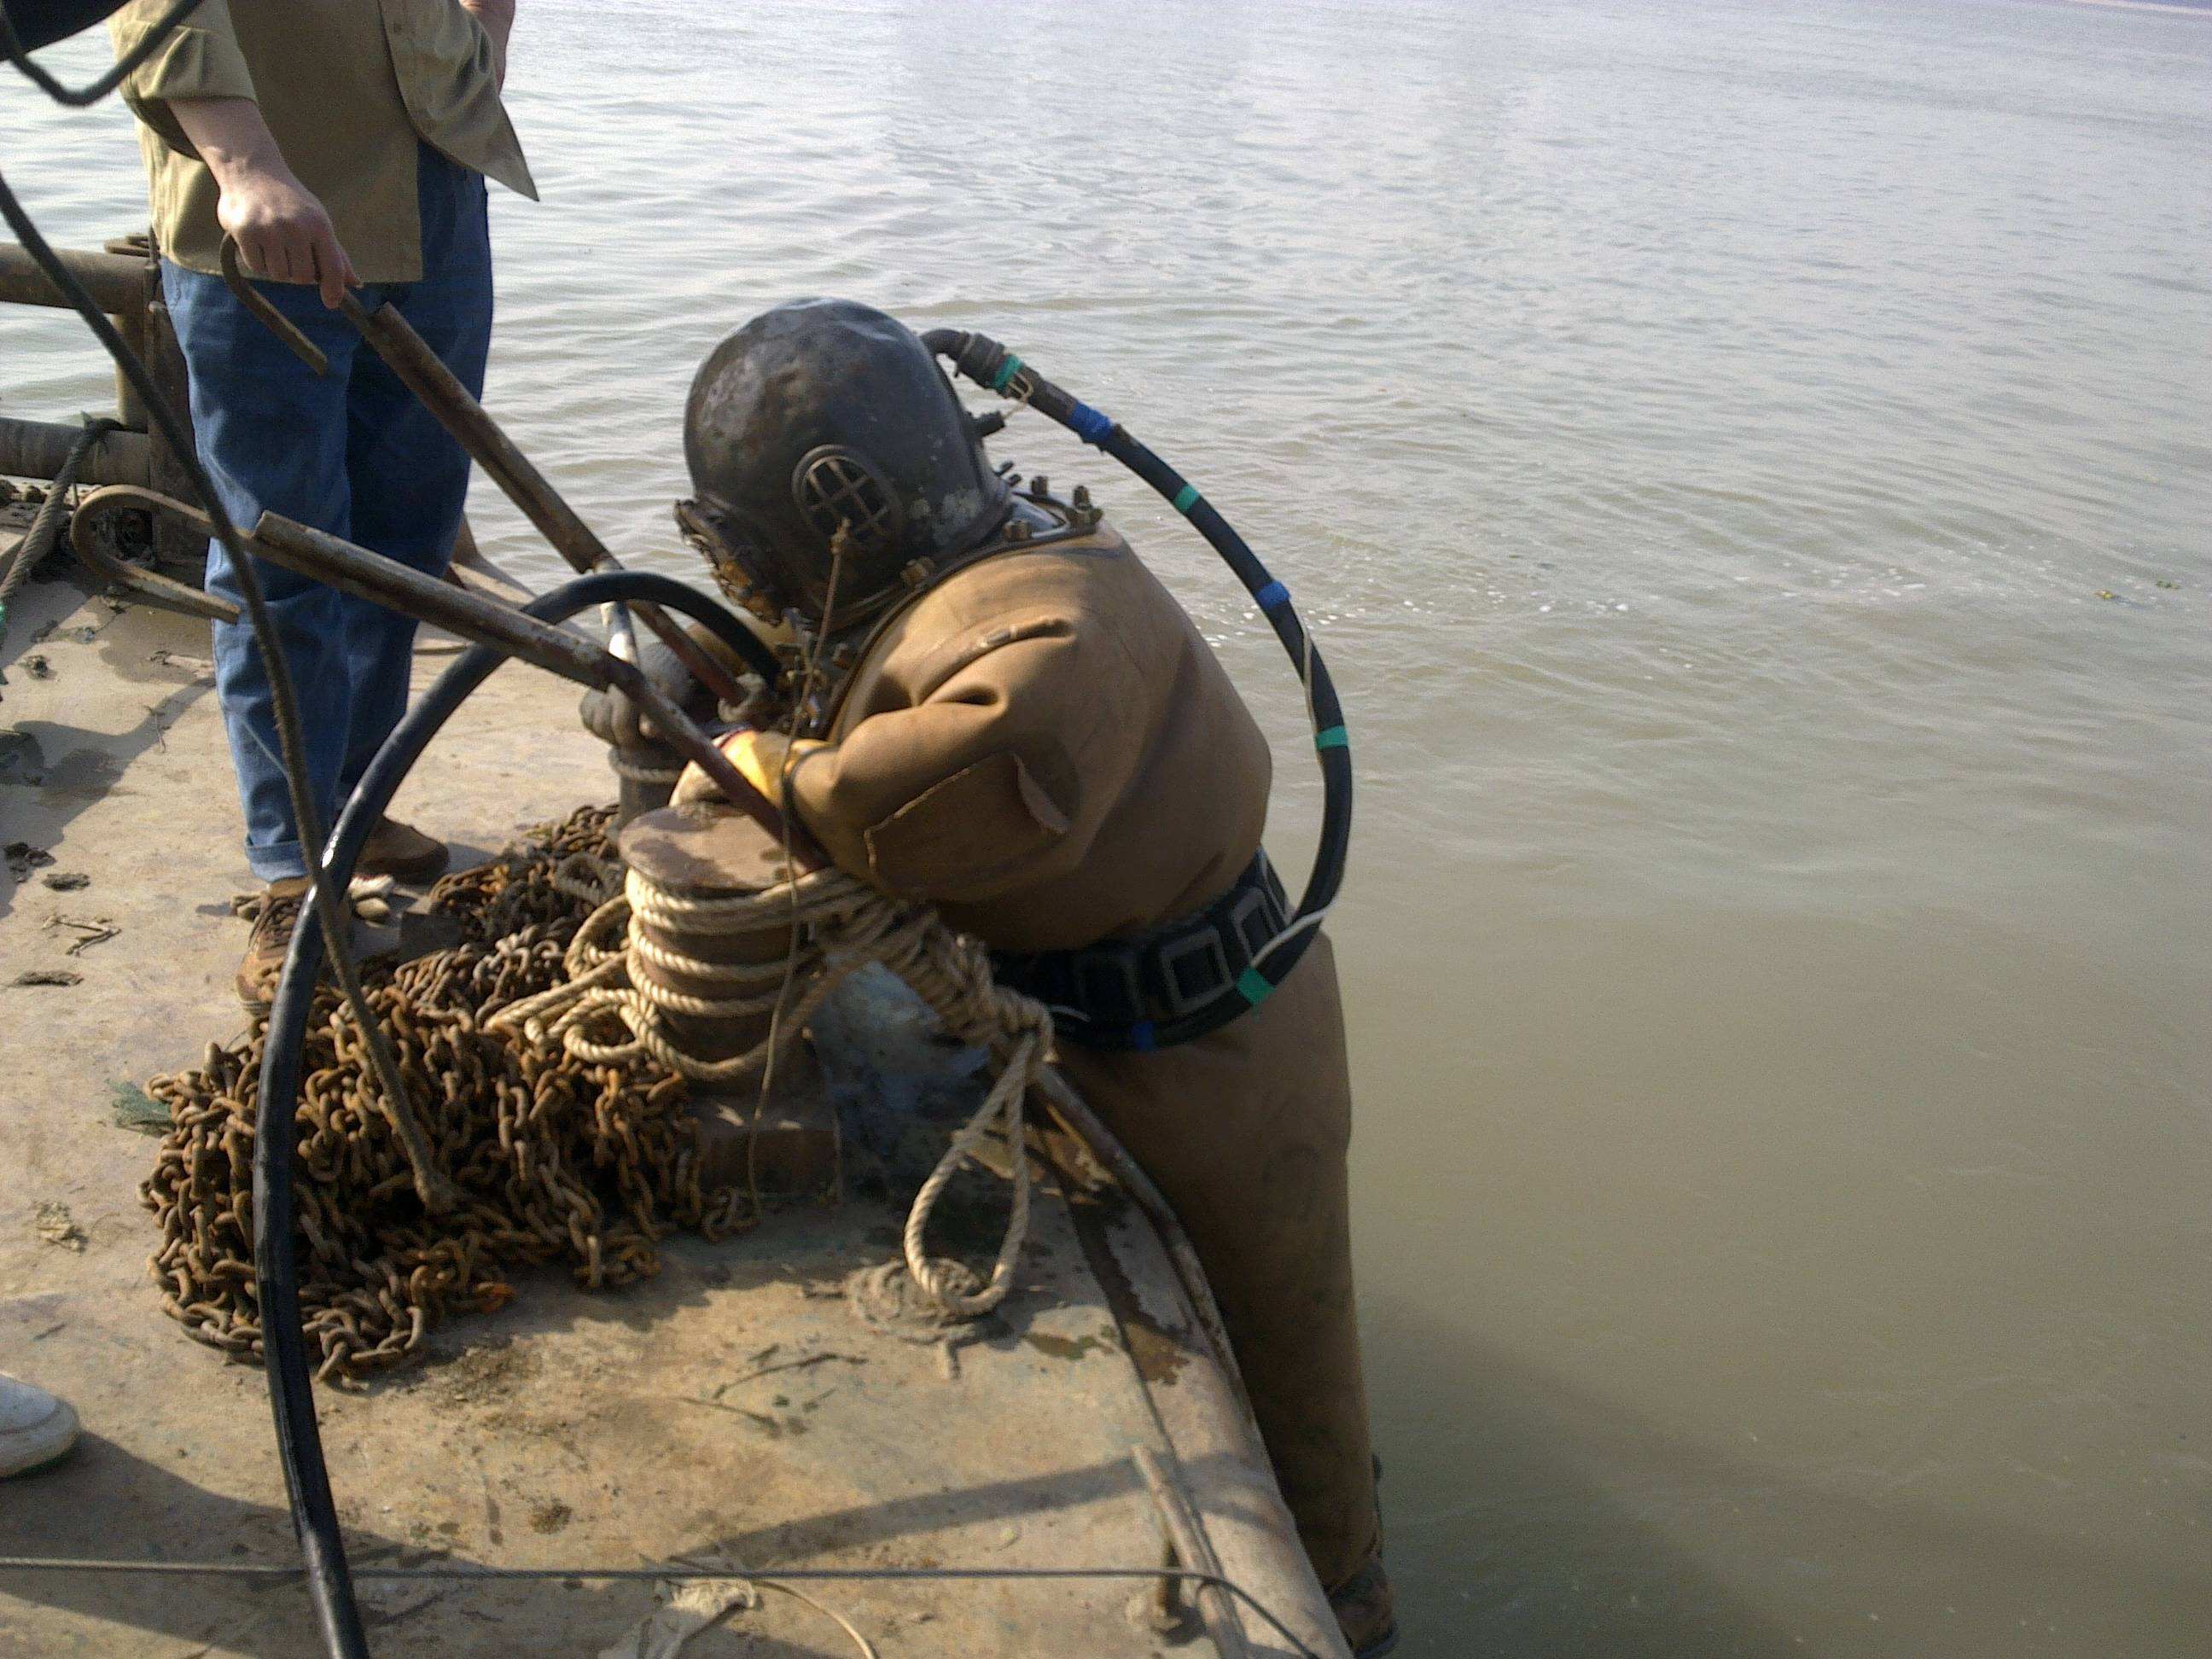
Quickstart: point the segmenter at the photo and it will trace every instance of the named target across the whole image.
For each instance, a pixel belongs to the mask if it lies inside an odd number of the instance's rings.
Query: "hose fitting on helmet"
[[[940,328],[925,332],[921,338],[932,351],[951,359],[956,370],[979,385],[1037,410],[1072,430],[1086,443],[1104,449],[1116,426],[1110,417],[1086,404],[1043,377],[998,342],[981,333]]]
[[[1241,537],[1196,489],[1112,418],[1059,387],[998,342],[979,332],[942,328],[924,332],[921,342],[933,352],[951,361],[957,373],[994,392],[1036,409],[1119,461],[1166,499],[1214,548],[1253,597],[1298,672],[1306,697],[1325,793],[1323,823],[1314,868],[1296,912],[1273,939],[1258,949],[1234,994],[1170,1025],[1134,1034],[1090,1031],[1083,1038],[1095,1047],[1156,1047],[1189,1040],[1226,1023],[1262,1000],[1284,981],[1314,937],[1340,890],[1348,851],[1353,780],[1347,733],[1337,694],[1318,648],[1297,615],[1285,585],[1273,578]]]

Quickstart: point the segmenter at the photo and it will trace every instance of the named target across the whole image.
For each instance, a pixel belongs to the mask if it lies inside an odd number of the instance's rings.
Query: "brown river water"
[[[502,305],[488,402],[621,553],[676,568],[681,394],[719,334],[769,302],[829,292],[993,333],[1152,443],[1205,489],[1289,582],[1344,688],[1362,789],[1352,875],[1336,918],[1358,1071],[1358,1247],[1406,1654],[2166,1654],[2212,1650],[2212,14],[2027,0],[1133,1],[1126,5],[522,0],[512,101],[546,199],[495,202]],[[1279,740],[1279,860],[1303,860],[1316,803],[1293,680],[1249,603],[1164,503],[1031,416],[997,452],[1095,489],[1201,618]],[[119,108],[66,117],[0,92],[0,159],[53,234],[82,245],[143,221],[134,146]],[[106,377],[58,319],[0,318],[0,408],[52,418],[105,404]],[[557,568],[490,489],[472,510],[493,555],[549,582]]]

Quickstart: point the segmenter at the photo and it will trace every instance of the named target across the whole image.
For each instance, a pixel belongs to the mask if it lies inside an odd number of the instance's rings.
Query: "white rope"
[[[796,1040],[834,988],[866,964],[878,962],[908,984],[956,1037],[991,1054],[998,1073],[981,1106],[959,1131],[914,1200],[902,1237],[905,1267],[918,1286],[944,1312],[970,1318],[991,1310],[1009,1295],[1028,1224],[1031,1180],[1024,1124],[1026,1098],[1048,1062],[1054,1027],[1045,1006],[995,983],[981,942],[951,933],[931,910],[900,905],[837,870],[808,872],[757,893],[696,898],[674,892],[630,870],[622,895],[602,902],[576,932],[565,957],[568,982],[503,1008],[489,1024],[596,1064],[648,1058],[693,1082],[725,1085],[755,1076]],[[1009,1223],[988,1279],[926,1249],[928,1218],[955,1174],[993,1137],[1004,1139],[1012,1174]],[[787,977],[804,977],[806,987],[755,1048],[722,1060],[690,1054],[669,1029],[668,1018],[727,1018],[778,1012]],[[647,927],[686,936],[760,933],[782,925],[793,927],[796,962],[713,963],[678,951],[648,937]],[[663,981],[673,975],[723,994],[681,992]],[[628,1035],[612,1041],[615,1023]]]
[[[610,768],[619,777],[633,781],[654,785],[674,785],[680,778],[684,769],[680,764],[672,766],[655,766],[630,762],[625,758],[621,749],[611,745],[607,751]]]
[[[1271,939],[1252,956],[1251,966],[1256,969],[1263,966],[1269,957],[1297,938],[1321,926],[1333,908],[1333,903],[1322,908],[1287,927]]]

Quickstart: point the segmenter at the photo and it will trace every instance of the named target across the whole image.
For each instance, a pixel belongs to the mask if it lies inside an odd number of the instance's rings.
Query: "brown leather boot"
[[[1399,1633],[1395,1616],[1395,1594],[1379,1554],[1329,1595],[1329,1602],[1355,1659],[1380,1659],[1398,1647]]]
[[[400,882],[414,884],[430,883],[444,872],[451,858],[447,845],[413,828],[387,817],[381,818],[367,837],[356,871],[360,876],[390,876]]]
[[[292,933],[310,891],[306,877],[281,879],[268,885],[254,914],[246,949],[234,980],[240,1000],[251,1012],[266,1013],[282,969]]]

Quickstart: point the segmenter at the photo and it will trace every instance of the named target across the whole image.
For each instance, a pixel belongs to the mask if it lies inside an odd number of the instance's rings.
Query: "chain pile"
[[[379,1103],[362,1036],[329,988],[318,994],[303,1058],[298,1197],[305,1329],[321,1352],[320,1380],[350,1380],[416,1358],[430,1325],[451,1309],[495,1310],[513,1295],[507,1275],[521,1267],[562,1261],[586,1287],[619,1286],[658,1270],[657,1240],[676,1227],[714,1237],[750,1219],[741,1194],[703,1194],[684,1079],[643,1053],[584,1057],[561,1043],[521,1042],[491,1024],[501,1011],[560,986],[579,927],[614,891],[621,871],[608,836],[612,808],[585,808],[500,860],[447,878],[431,893],[431,908],[461,927],[462,943],[393,967],[364,966],[369,1002],[395,1048],[435,1163],[459,1187],[459,1204],[440,1217],[424,1213],[404,1148]],[[251,1168],[264,1026],[230,1046],[210,1045],[201,1066],[152,1079],[148,1092],[167,1109],[172,1124],[141,1194],[162,1231],[152,1262],[167,1310],[195,1338],[243,1359],[262,1352],[252,1258]]]

